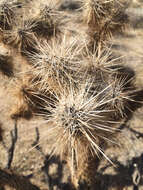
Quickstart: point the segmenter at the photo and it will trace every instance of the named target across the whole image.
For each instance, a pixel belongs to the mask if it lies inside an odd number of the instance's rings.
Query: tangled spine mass
[[[69,59],[72,63],[72,65],[66,63],[62,61],[66,59],[59,59],[61,56],[55,57],[55,51],[58,52],[59,48],[52,52],[52,56],[47,53],[48,48],[42,48],[41,54],[32,55],[32,62],[34,66],[33,71],[37,76],[42,73],[40,83],[44,86],[44,90],[49,87],[50,83],[45,83],[45,80],[49,81],[49,76],[54,78],[55,81],[57,81],[56,86],[60,90],[51,90],[55,99],[53,105],[49,105],[49,102],[44,101],[47,105],[44,109],[47,113],[51,113],[47,115],[47,130],[44,137],[52,135],[51,136],[54,141],[53,147],[56,154],[60,154],[61,158],[65,158],[69,165],[71,172],[71,176],[78,181],[82,175],[86,173],[83,167],[84,163],[87,163],[87,171],[91,164],[95,163],[95,158],[103,156],[110,162],[112,162],[104,153],[105,146],[110,142],[117,144],[118,143],[114,140],[116,132],[120,130],[117,127],[116,122],[123,118],[124,118],[124,110],[128,108],[128,102],[132,102],[132,93],[133,87],[132,83],[133,77],[133,73],[127,73],[126,69],[120,65],[113,64],[114,60],[110,57],[110,53],[106,51],[93,53],[87,52],[82,54],[81,50],[74,54],[74,59]],[[77,79],[76,86],[72,80],[67,80],[68,81],[64,86],[62,82],[66,80],[60,80],[63,76],[64,71],[68,76],[72,76],[73,72],[69,69],[64,69],[67,67],[61,67],[61,64],[65,63],[65,66],[73,66],[74,60],[81,66],[74,72],[73,78]],[[94,174],[88,178],[94,179],[95,173],[90,167],[90,169]],[[63,52],[63,48],[59,55],[67,58]],[[41,58],[45,57],[46,55],[48,62]],[[46,114],[43,114],[46,119]],[[59,71],[62,68],[62,72]],[[58,72],[58,74],[54,73]]]
[[[51,111],[51,116],[49,120],[48,119],[49,130],[51,134],[56,140],[54,147],[56,153],[60,154],[62,158],[66,155],[70,161],[70,166],[72,170],[72,174],[74,175],[80,164],[80,158],[88,159],[89,153],[93,156],[98,156],[101,154],[105,156],[109,160],[107,156],[103,153],[102,147],[100,147],[101,142],[106,141],[111,141],[108,139],[112,139],[114,133],[117,129],[115,128],[115,124],[112,120],[110,116],[113,110],[106,109],[106,104],[113,100],[111,99],[106,101],[106,97],[103,97],[102,100],[99,98],[101,94],[109,88],[109,86],[105,89],[104,89],[96,95],[91,95],[88,90],[91,90],[84,85],[79,90],[75,90],[71,87],[69,91],[65,93],[65,92],[59,97],[57,103],[54,108],[47,107],[46,109]]]

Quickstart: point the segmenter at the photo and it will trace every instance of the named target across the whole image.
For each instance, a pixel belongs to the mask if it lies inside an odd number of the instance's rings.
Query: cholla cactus
[[[62,22],[61,21],[62,14],[58,11],[57,12],[57,7],[56,2],[50,2],[45,5],[45,6],[41,8],[40,12],[35,19],[36,23],[37,23],[33,30],[38,36],[44,37],[48,39],[49,39],[54,36],[58,36],[56,35],[62,31],[60,30]]]
[[[28,21],[20,21],[20,24],[17,20],[18,24],[13,25],[12,29],[10,30],[6,30],[4,33],[3,37],[3,41],[5,44],[10,45],[16,48],[21,52],[28,51],[30,51],[31,48],[35,46],[36,42],[36,36],[34,35],[33,28],[36,24],[36,23]]]
[[[39,85],[39,79],[35,77],[32,75],[26,75],[26,74],[21,78],[16,78],[18,79],[13,81],[14,90],[11,90],[11,92],[16,99],[17,99],[16,103],[13,107],[11,111],[11,116],[13,119],[17,119],[22,117],[28,119],[29,119],[33,116],[33,112],[35,114],[46,113],[44,114],[49,114],[44,108],[45,101],[49,103],[48,104],[53,106],[54,103],[53,102],[54,99],[51,92],[50,91],[47,86],[46,91],[44,91]]]
[[[79,69],[80,63],[80,57],[77,56],[79,56],[81,51],[82,51],[82,47],[79,46],[76,39],[72,39],[71,41],[67,40],[67,38],[63,38],[62,42],[59,40],[53,40],[49,43],[48,44],[45,40],[43,43],[39,43],[37,47],[38,52],[37,53],[33,53],[28,55],[30,63],[33,65],[33,71],[34,75],[40,78],[40,84],[44,89],[44,86],[48,85],[49,89],[51,85],[51,91],[52,89],[56,92],[60,88],[62,88],[59,86],[66,86],[72,82],[72,83],[76,83],[77,75],[76,75]]]
[[[83,56],[80,63],[80,71],[77,73],[82,75],[76,86],[70,84],[63,87],[59,93],[55,95],[57,100],[53,108],[45,105],[45,109],[51,113],[47,123],[47,133],[56,140],[53,146],[56,154],[60,154],[62,158],[66,159],[69,165],[72,177],[72,181],[75,186],[79,187],[81,183],[87,183],[90,187],[94,187],[95,179],[94,179],[96,171],[92,167],[97,167],[97,158],[101,155],[103,156],[112,163],[112,162],[104,153],[104,148],[108,145],[108,141],[116,144],[115,137],[116,133],[120,131],[115,123],[125,118],[125,110],[131,111],[128,106],[130,102],[134,101],[133,92],[134,87],[132,83],[133,79],[132,72],[127,78],[127,73],[122,71],[122,67],[118,65],[113,67],[112,63],[109,59],[108,61],[109,51],[107,56],[103,50],[99,57],[99,52],[94,55],[93,54],[86,57]]]
[[[0,3],[0,28],[3,30],[11,29],[13,23],[15,18],[16,18],[16,14],[15,12],[17,7],[21,7],[21,3],[17,3],[13,0],[8,0],[10,1],[5,0],[1,0]]]
[[[104,89],[96,95],[91,95],[89,92],[91,87],[86,87],[86,85],[79,87],[79,89],[75,91],[72,87],[66,91],[63,88],[63,93],[57,98],[57,102],[54,108],[49,107],[49,105],[45,105],[47,110],[51,112],[51,115],[47,123],[47,133],[56,139],[54,146],[53,144],[55,150],[54,153],[60,154],[62,158],[66,158],[69,164],[73,181],[73,183],[77,186],[80,180],[83,177],[85,170],[90,167],[88,164],[86,169],[84,168],[83,164],[87,162],[89,164],[92,159],[93,161],[95,156],[103,155],[106,159],[110,160],[104,153],[102,149],[105,145],[107,141],[112,141],[115,132],[118,131],[115,124],[111,118],[111,113],[112,115],[113,110],[107,109],[105,105],[113,100],[106,100],[106,96],[100,99],[100,94],[107,90],[110,86]],[[94,176],[88,176],[91,181],[93,180]],[[104,142],[101,146],[101,144],[104,140]]]
[[[80,72],[85,74],[82,74],[83,78],[87,80],[88,82],[88,86],[90,86],[90,93],[95,95],[98,93],[100,93],[100,98],[100,99],[104,98],[104,96],[108,99],[112,99],[110,103],[106,105],[110,109],[115,111],[112,115],[113,115],[119,119],[120,118],[124,118],[126,115],[127,109],[129,113],[131,111],[129,107],[128,106],[128,102],[133,102],[135,97],[134,92],[135,92],[134,79],[134,73],[128,68],[124,67],[122,63],[117,59],[112,58],[112,53],[110,49],[109,48],[101,49],[101,46],[99,46],[95,53],[87,52],[85,57],[82,57],[80,69],[81,69]],[[102,90],[104,91],[102,93],[99,92],[103,91]],[[106,87],[111,86],[108,88]]]
[[[24,72],[22,71],[17,78],[13,74],[13,93],[16,101],[11,114],[12,119],[18,119],[22,117],[28,119],[32,116],[42,116],[43,123],[47,126],[46,137],[51,135],[53,142],[54,153],[61,155],[61,159],[65,159],[69,166],[71,174],[72,182],[76,188],[82,188],[82,184],[88,183],[86,185],[93,189],[96,182],[95,177],[99,159],[103,157],[111,163],[113,162],[108,158],[104,152],[109,143],[117,143],[115,139],[117,132],[120,132],[117,123],[125,119],[132,110],[129,104],[135,100],[134,94],[136,91],[134,84],[134,74],[128,70],[118,58],[114,59],[111,51],[106,42],[115,34],[117,34],[124,29],[128,19],[125,10],[128,4],[122,0],[88,0],[82,1],[82,7],[72,21],[70,14],[61,12],[57,4],[49,0],[45,6],[41,9],[37,15],[30,18],[24,15],[14,21],[15,15],[13,4],[7,4],[4,0],[4,5],[0,4],[0,9],[4,6],[9,7],[2,9],[7,11],[1,15],[2,42],[14,49],[15,54],[20,53],[27,56],[28,69]],[[67,17],[69,22],[65,24],[72,23],[80,14],[82,18],[75,22],[78,26],[85,30],[81,38],[89,37],[89,39],[78,39],[80,36],[79,32],[74,30],[66,31],[71,27],[65,27],[64,30],[61,26]],[[6,65],[12,64],[11,60],[7,57],[0,56],[0,70],[6,73]]]
[[[83,13],[84,23],[86,23],[88,25],[89,29],[88,33],[89,33],[93,41],[97,44],[97,43],[106,41],[109,37],[112,37],[112,35],[117,34],[123,30],[127,24],[128,20],[127,14],[125,13],[126,7],[127,9],[128,2],[123,0],[108,0],[110,1],[102,0],[85,0],[83,3]]]
[[[15,88],[12,94],[17,98],[17,102],[15,106],[14,106],[12,111],[11,113],[11,117],[15,119],[17,119],[19,117],[23,117],[27,118],[31,117],[32,112],[33,102],[32,103],[31,99],[33,96],[34,92],[33,88],[34,90],[34,85],[32,85],[31,78],[25,76],[22,80],[18,80],[14,81],[14,84]]]

